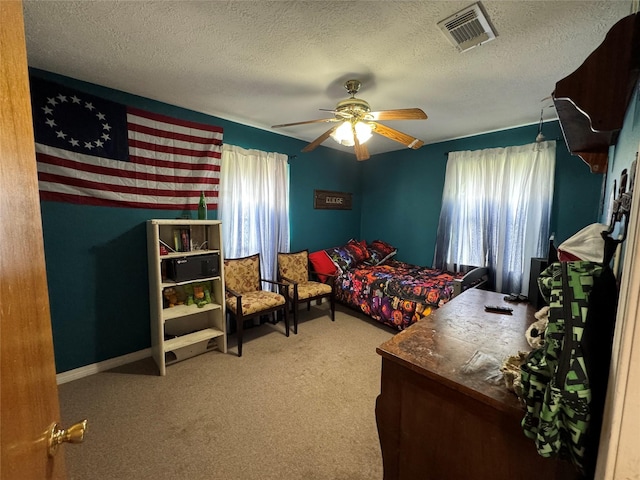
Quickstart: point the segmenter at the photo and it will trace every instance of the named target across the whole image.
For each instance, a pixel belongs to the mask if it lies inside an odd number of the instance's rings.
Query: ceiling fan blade
[[[336,121],[340,121],[352,118],[354,117],[354,115],[347,111],[341,111],[333,109],[320,109],[321,111],[325,111],[333,113],[336,117],[335,118]]]
[[[321,119],[313,120],[298,122],[284,124],[274,125],[270,128],[277,128],[291,126],[307,124],[316,123],[323,123],[334,122],[339,121],[335,118],[329,118],[327,119]]]
[[[428,118],[424,111],[418,108],[410,108],[406,109],[402,109],[386,110],[368,113],[373,117],[373,120],[413,120],[426,119]]]
[[[360,161],[366,160],[370,158],[368,150],[366,145],[360,143],[356,134],[355,127],[352,123],[352,128],[354,140],[354,148],[357,160]]]
[[[356,157],[358,161],[362,161],[366,160],[370,158],[368,150],[366,146],[367,145],[356,143],[354,146]]]
[[[337,129],[339,125],[336,125],[321,135],[306,146],[302,149],[302,152],[309,152],[313,150],[317,147],[323,142]]]
[[[377,133],[390,139],[403,144],[408,147],[413,149],[417,149],[421,147],[424,143],[423,141],[379,123],[371,122],[374,127],[373,131]]]

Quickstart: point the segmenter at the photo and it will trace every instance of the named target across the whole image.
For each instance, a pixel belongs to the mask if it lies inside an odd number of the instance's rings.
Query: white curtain
[[[434,266],[451,270],[457,265],[490,266],[496,292],[528,294],[530,263],[531,257],[546,257],[550,238],[549,226],[553,195],[555,160],[555,140],[521,146],[473,151],[451,152],[448,158],[442,204],[437,236]]]
[[[261,274],[264,278],[275,280],[277,271],[277,251],[289,252],[289,171],[286,155],[247,149],[225,144],[223,148],[220,177],[219,209],[218,216],[222,223],[222,227],[224,254],[225,258],[238,258],[260,253],[261,265]]]

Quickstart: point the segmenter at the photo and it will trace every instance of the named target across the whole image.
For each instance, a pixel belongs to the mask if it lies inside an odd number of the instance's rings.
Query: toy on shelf
[[[210,292],[212,287],[207,282],[187,285],[181,285],[164,288],[163,293],[164,300],[163,304],[163,308],[171,308],[180,305],[190,306],[195,305],[199,308],[203,307],[207,304],[213,303],[212,297]]]
[[[179,304],[178,297],[176,289],[172,287],[169,287],[164,289],[163,293],[167,307],[171,308]]]
[[[211,297],[208,289],[205,289],[203,285],[194,285],[193,288],[194,294],[194,298],[196,305],[200,308],[209,303],[211,303]]]

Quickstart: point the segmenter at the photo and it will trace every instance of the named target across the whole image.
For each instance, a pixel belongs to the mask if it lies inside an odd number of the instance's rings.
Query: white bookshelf
[[[213,350],[227,353],[227,343],[224,296],[224,279],[221,222],[216,220],[180,220],[154,219],[147,221],[147,242],[149,277],[150,318],[152,354],[161,375],[166,375],[166,367],[171,364]],[[191,266],[197,267],[202,264],[202,268],[194,273],[171,275],[174,262],[183,263],[189,262]],[[198,306],[193,294],[195,285],[209,291],[211,302]],[[175,304],[171,307],[164,293],[173,288]],[[217,254],[217,273],[209,271],[211,259],[215,259]],[[194,300],[195,304],[189,304],[189,296]]]

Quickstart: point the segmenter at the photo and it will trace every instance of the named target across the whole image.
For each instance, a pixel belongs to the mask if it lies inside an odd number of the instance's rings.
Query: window
[[[224,254],[225,258],[238,258],[260,253],[261,261],[261,274],[264,278],[275,279],[277,271],[277,251],[289,252],[289,176],[287,156],[283,154],[249,150],[224,144],[223,148],[221,170],[219,206],[219,217],[222,223]]]
[[[448,158],[441,210],[438,228],[434,265],[438,268],[453,269],[455,265],[490,266],[495,290],[506,293],[528,293],[530,258],[545,256],[549,239],[549,224],[553,195],[555,160],[555,141],[512,147],[488,149],[476,151],[451,152]]]

